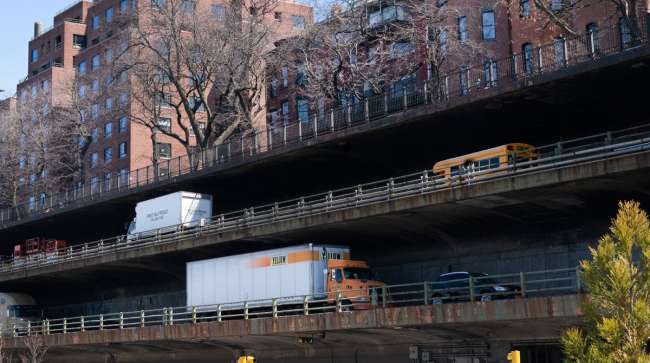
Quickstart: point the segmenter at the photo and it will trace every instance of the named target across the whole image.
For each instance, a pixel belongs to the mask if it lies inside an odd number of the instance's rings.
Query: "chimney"
[[[43,31],[43,27],[42,23],[38,22],[35,22],[34,25],[34,37],[37,37],[41,35]]]

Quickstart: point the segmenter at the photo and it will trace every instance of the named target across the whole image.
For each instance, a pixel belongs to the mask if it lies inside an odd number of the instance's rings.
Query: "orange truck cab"
[[[384,282],[373,280],[371,271],[367,263],[363,261],[336,259],[329,259],[327,262],[327,289],[329,301],[335,301],[339,292],[343,301],[351,303],[354,310],[362,310],[371,308],[371,289],[385,286]]]

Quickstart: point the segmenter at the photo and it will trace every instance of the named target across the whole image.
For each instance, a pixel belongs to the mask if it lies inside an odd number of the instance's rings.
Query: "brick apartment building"
[[[85,163],[86,179],[93,186],[119,179],[129,179],[129,172],[152,164],[152,149],[151,130],[132,121],[135,112],[139,112],[130,100],[134,89],[126,71],[116,76],[108,72],[124,42],[119,35],[121,30],[119,19],[129,15],[138,5],[137,0],[81,0],[55,15],[52,28],[43,31],[39,23],[35,24],[34,37],[29,43],[28,77],[17,86],[18,106],[38,97],[55,106],[70,102],[71,85],[77,84],[79,96],[87,101],[88,107],[85,113],[92,141],[86,153]],[[273,24],[276,37],[288,36],[313,22],[312,8],[288,1],[280,0],[272,11],[263,20]],[[156,140],[161,158],[175,158],[186,153],[185,148],[169,137],[158,135]],[[195,9],[210,9],[217,20],[225,6],[224,0],[180,0]],[[39,191],[27,191],[31,204]],[[165,4],[165,0],[155,0],[157,4]]]
[[[516,54],[524,61],[512,66],[531,73],[542,67],[552,67],[560,64],[568,52],[565,38],[580,36],[584,38],[583,47],[593,47],[597,54],[600,42],[611,42],[613,37],[623,48],[632,46],[628,27],[612,2],[583,2],[575,7],[564,8],[567,3],[562,0],[551,0],[544,2],[546,9],[542,9],[532,0],[522,0],[505,2],[496,0],[469,0],[455,1],[438,0],[433,2],[433,6],[448,8],[446,22],[442,25],[447,41],[453,38],[460,47],[470,43],[479,49],[471,57],[455,54],[449,49],[449,60],[442,69],[443,74],[452,74],[456,83],[467,83],[463,87],[473,87],[468,76],[463,78],[463,69],[475,68],[481,75],[485,87],[492,87],[497,82],[487,82],[491,79],[496,79],[504,69],[497,69],[496,61],[511,58]],[[289,64],[280,70],[269,70],[267,113],[267,124],[271,130],[299,121],[309,124],[316,114],[320,120],[323,103],[305,96],[299,85],[306,80],[301,59],[296,59],[294,64]],[[402,22],[408,18],[408,8],[404,4],[410,0],[378,0],[365,2],[365,19],[368,23],[368,30],[374,27],[389,29],[391,24]],[[423,62],[412,74],[404,74],[384,86],[384,91],[393,92],[423,84],[431,80],[431,67]],[[638,11],[639,26],[645,31],[646,19],[650,9],[650,2],[645,1],[640,4]],[[414,45],[410,56],[416,63],[425,50]],[[559,15],[567,26],[563,27],[550,20],[549,12]],[[373,95],[364,88],[359,93],[366,97]],[[327,100],[326,106],[338,106],[334,100]],[[368,54],[373,44],[370,39],[366,46]],[[540,46],[546,47],[542,56]],[[325,21],[314,26],[321,26]],[[294,127],[289,132],[295,133]]]

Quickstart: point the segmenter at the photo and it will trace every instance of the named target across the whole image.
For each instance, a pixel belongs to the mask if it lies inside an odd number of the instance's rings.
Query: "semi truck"
[[[128,240],[148,236],[159,233],[166,233],[175,231],[179,229],[195,227],[200,225],[204,225],[208,219],[212,216],[212,196],[204,194],[182,191],[180,191],[137,203],[135,210],[136,216],[131,222],[128,227],[127,234]]]
[[[251,309],[273,305],[273,299],[281,298],[283,304],[302,303],[305,297],[333,305],[338,298],[355,309],[368,309],[370,305],[370,289],[384,286],[382,282],[373,280],[368,264],[364,261],[350,260],[350,248],[341,246],[314,244],[302,245],[190,262],[186,264],[187,306],[199,307],[207,305],[230,304],[248,302]]]

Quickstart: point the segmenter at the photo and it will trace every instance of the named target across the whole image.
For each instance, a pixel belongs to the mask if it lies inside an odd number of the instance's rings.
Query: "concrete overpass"
[[[6,250],[18,240],[32,237],[34,229],[45,235],[51,235],[77,242],[123,232],[125,223],[131,218],[134,202],[174,190],[187,189],[215,194],[216,208],[223,211],[244,207],[253,200],[262,203],[285,198],[298,194],[307,194],[330,188],[337,188],[361,181],[377,179],[427,167],[436,160],[511,141],[515,138],[538,144],[554,141],[558,139],[646,121],[643,92],[637,92],[649,81],[646,64],[650,50],[645,46],[587,61],[582,58],[568,68],[553,70],[527,78],[503,76],[496,88],[478,90],[465,97],[450,98],[446,103],[420,105],[376,119],[296,143],[194,173],[126,190],[77,201],[62,209],[26,217],[18,221],[6,221],[3,225],[3,245]],[[81,219],[92,223],[77,223]],[[280,170],[284,178],[277,177]]]
[[[532,243],[551,246],[558,243],[546,239],[551,232],[549,225],[581,229],[580,235],[571,234],[572,243],[582,243],[580,249],[586,254],[586,244],[595,241],[606,229],[619,199],[634,198],[643,202],[648,201],[648,169],[650,165],[650,152],[642,150],[620,155],[616,154],[540,170],[532,168],[513,175],[502,175],[470,184],[415,193],[405,197],[389,199],[318,213],[311,213],[254,225],[243,224],[227,230],[205,230],[199,236],[191,232],[183,237],[114,251],[106,250],[99,254],[90,253],[82,258],[66,259],[37,268],[21,269],[0,274],[0,287],[5,291],[23,291],[31,293],[49,305],[64,304],[63,297],[67,295],[89,300],[115,287],[135,294],[144,287],[150,287],[155,292],[184,289],[185,262],[203,258],[311,241],[341,242],[351,245],[356,258],[367,259],[374,266],[384,266],[402,258],[438,259],[453,258],[461,254],[483,255],[506,243],[489,244],[476,240],[476,235],[497,236],[510,234],[515,237],[515,245],[506,248],[521,249],[522,235],[537,229],[540,233],[531,237]],[[395,277],[395,273],[387,273],[384,278],[391,283],[418,281],[418,276]],[[566,261],[562,267],[574,266],[585,255],[580,253]],[[526,270],[523,266],[515,266],[517,271]]]
[[[304,316],[300,315],[272,318],[230,321],[84,332],[40,336],[49,348],[47,362],[83,361],[88,363],[101,362],[230,362],[243,351],[251,352],[262,362],[301,362],[308,358],[310,362],[362,363],[367,362],[389,363],[409,362],[409,347],[418,346],[421,352],[427,351],[449,357],[483,357],[485,362],[504,362],[506,353],[513,346],[524,347],[531,342],[557,342],[562,331],[568,327],[580,324],[582,295],[559,296],[515,299],[486,302],[409,306]],[[5,339],[5,350],[22,349],[24,338]],[[313,338],[313,343],[309,344],[299,342],[301,337]],[[534,321],[535,329],[529,327]]]

